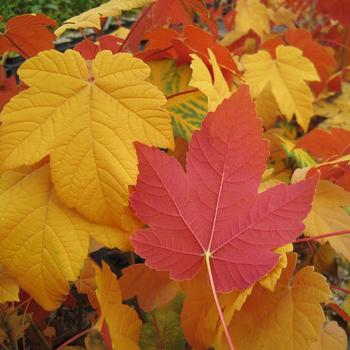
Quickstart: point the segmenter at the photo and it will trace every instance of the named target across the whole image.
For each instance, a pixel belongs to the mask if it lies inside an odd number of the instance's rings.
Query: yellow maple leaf
[[[325,325],[317,342],[311,345],[310,350],[348,350],[348,342],[347,335],[344,329],[339,326],[336,321],[331,321]]]
[[[266,6],[262,4],[260,0],[237,0],[236,11],[235,24],[236,22],[235,30],[240,33],[246,33],[251,29],[261,37],[263,37],[270,32],[269,18]]]
[[[134,185],[137,177],[137,159],[133,141],[137,140],[145,144],[166,148],[174,146],[169,113],[161,107],[166,101],[162,93],[153,85],[145,80],[151,71],[146,64],[126,53],[112,55],[110,51],[101,51],[93,61],[91,72],[78,52],[69,50],[64,53],[51,50],[42,52],[37,56],[28,60],[20,67],[19,74],[22,80],[31,87],[13,98],[4,108],[1,117],[2,124],[0,128],[0,158],[3,162],[3,168],[14,168],[24,164],[29,166],[49,154],[52,177],[58,197],[69,207],[75,207],[80,213],[93,222],[109,225],[117,225],[126,230],[132,230],[138,225],[131,214],[128,204],[129,185]]]
[[[169,273],[165,272],[153,270],[144,264],[135,264],[121,270],[123,274],[119,281],[122,294],[124,300],[131,298],[136,295],[139,305],[144,311],[149,312],[168,303],[173,299],[174,299],[179,289],[178,282],[169,279]]]
[[[65,30],[69,29],[73,29],[94,28],[101,29],[100,22],[100,17],[115,16],[119,16],[122,11],[130,10],[136,8],[142,7],[152,2],[154,0],[111,0],[95,8],[89,10],[77,16],[75,16],[65,21],[55,32],[56,35],[59,36],[63,34]]]
[[[312,206],[313,207],[304,221],[305,227],[304,234],[308,236],[316,236],[322,234],[340,230],[348,230],[350,226],[350,216],[343,208],[343,206],[350,206],[350,192],[345,191],[343,188],[326,180],[322,180],[318,183]],[[337,253],[343,255],[350,262],[350,235],[341,235],[322,239],[317,241],[324,244],[324,243],[328,242]]]
[[[310,345],[318,339],[325,317],[320,303],[327,301],[330,297],[331,293],[324,277],[313,271],[313,267],[307,266],[297,272],[292,280],[292,274],[294,270],[296,261],[296,254],[290,254],[287,268],[283,270],[282,275],[277,284],[274,292],[269,291],[258,284],[254,286],[253,290],[240,311],[235,312],[229,327],[235,345],[239,350],[271,349],[302,350],[308,350]]]
[[[97,286],[96,295],[100,305],[101,317],[99,322],[100,326],[105,318],[112,341],[113,348],[118,349],[139,350],[138,341],[142,323],[135,310],[128,306],[122,304],[122,296],[119,284],[117,278],[112,272],[110,268],[106,263],[102,262],[102,269],[96,268],[96,280]]]
[[[18,292],[19,294],[19,287],[17,283],[13,277],[8,273],[4,267],[0,266],[0,304],[2,304],[11,301],[19,301]]]
[[[189,85],[199,89],[208,99],[208,112],[214,112],[224,99],[229,97],[231,93],[230,89],[224,77],[218,64],[215,56],[213,52],[209,49],[208,50],[209,56],[213,71],[213,80],[209,70],[206,65],[200,57],[195,54],[190,55],[192,59],[191,65],[192,73],[192,77]]]
[[[0,229],[0,262],[12,276],[16,278],[18,284],[30,294],[40,304],[48,311],[57,308],[68,293],[68,281],[74,281],[78,276],[88,252],[89,234],[93,234],[98,231],[112,230],[112,229],[91,223],[82,217],[74,210],[65,207],[58,200],[50,180],[50,174],[49,163],[44,165],[5,171],[0,178],[0,210],[1,214]],[[117,232],[113,230],[115,235],[119,236]]]
[[[149,80],[161,90],[167,98],[167,102],[164,107],[168,110],[172,118],[173,129],[176,136],[180,136],[186,140],[190,139],[194,131],[200,129],[202,120],[206,117],[208,104],[206,96],[201,92],[194,89],[189,86],[192,72],[188,64],[184,64],[178,67],[174,60],[158,60],[147,62],[151,70]]]
[[[314,97],[306,81],[319,81],[319,76],[312,62],[303,56],[302,51],[294,47],[290,46],[279,45],[276,49],[276,59],[272,58],[269,52],[262,50],[255,54],[251,55],[244,55],[241,60],[246,71],[244,75],[248,82],[253,96],[256,98],[263,92],[266,87],[270,88],[282,114],[290,121],[295,113],[298,124],[306,131],[313,113],[313,105]]]

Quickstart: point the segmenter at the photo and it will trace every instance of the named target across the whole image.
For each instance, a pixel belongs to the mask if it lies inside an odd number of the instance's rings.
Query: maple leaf
[[[159,88],[167,98],[167,102],[164,106],[169,112],[172,118],[172,125],[175,135],[181,136],[187,140],[191,137],[194,131],[199,129],[202,121],[207,113],[207,98],[199,91],[195,90],[189,86],[192,71],[188,65],[177,66],[174,60],[158,60],[146,62],[152,71],[148,80]]]
[[[0,65],[0,111],[1,111],[3,107],[11,98],[24,89],[24,85],[17,85],[15,76],[12,76],[8,78],[6,77],[6,73],[4,67]]]
[[[135,232],[131,239],[137,253],[143,257],[147,265],[158,270],[170,271],[170,277],[177,280],[191,279],[197,274],[204,260],[211,269],[216,290],[220,292],[226,292],[235,288],[241,290],[245,289],[268,273],[277,264],[279,257],[273,250],[295,239],[304,230],[301,222],[310,209],[312,198],[317,180],[317,177],[291,186],[279,185],[257,195],[258,188],[268,155],[267,142],[262,139],[261,121],[256,117],[253,103],[250,98],[247,86],[243,86],[235,95],[222,103],[214,113],[209,113],[204,122],[201,130],[193,135],[189,147],[186,175],[179,163],[159,150],[138,143],[136,147],[139,161],[139,175],[135,191],[131,197],[131,203],[137,215],[149,228]]]
[[[56,26],[56,21],[42,14],[28,14],[14,17],[8,20],[6,24],[6,29],[4,33],[0,33],[0,55],[4,54],[7,51],[14,51],[26,58],[37,55],[41,51],[53,48],[53,43],[55,39],[55,35],[46,27]],[[2,18],[0,15],[0,22]]]
[[[191,55],[192,59],[191,68],[193,72],[191,80],[188,85],[198,88],[203,94],[207,96],[208,100],[208,111],[211,112],[215,111],[218,105],[220,105],[223,100],[231,95],[230,89],[219,67],[215,56],[211,50],[208,50],[213,73],[213,79],[210,72],[203,61],[195,54]]]
[[[296,144],[296,147],[305,149],[307,151],[312,155],[322,160],[325,160],[332,157],[342,155],[345,150],[350,147],[350,131],[338,128],[334,128],[329,131],[324,130],[320,129],[314,129],[309,133],[300,138]]]
[[[302,54],[301,50],[294,47],[279,45],[276,49],[276,59],[272,59],[271,55],[266,51],[262,50],[255,54],[251,55],[243,55],[242,62],[246,70],[245,75],[251,89],[253,96],[256,97],[260,95],[266,86],[269,86],[274,96],[282,114],[290,121],[295,113],[298,124],[306,131],[310,120],[314,113],[312,104],[314,99],[312,92],[305,81],[320,80],[313,64],[306,58]]]
[[[234,60],[229,50],[221,44],[217,42],[216,37],[200,28],[193,25],[186,25],[182,33],[172,29],[162,28],[149,32],[146,37],[148,40],[145,51],[139,52],[136,56],[146,60],[164,58],[174,58],[178,64],[190,63],[191,59],[191,54],[197,54],[205,63],[209,68],[211,65],[210,58],[208,52],[209,48],[216,56],[218,64],[225,74],[225,76],[229,77],[233,74],[238,74],[238,69]]]
[[[101,29],[100,21],[100,17],[119,16],[124,11],[142,7],[150,3],[153,0],[111,0],[93,9],[92,9],[66,20],[55,32],[56,36],[60,36],[68,29],[75,29],[94,28]]]
[[[19,294],[19,287],[17,283],[13,277],[8,273],[4,267],[0,266],[0,304],[7,303],[5,302],[12,301],[19,301],[18,292]]]
[[[261,38],[270,32],[269,18],[266,6],[259,0],[238,0],[236,7],[235,30],[245,35],[250,29],[257,33]]]
[[[104,35],[100,36],[96,42],[91,41],[93,40],[85,39],[83,40],[76,45],[75,44],[74,50],[78,51],[86,60],[93,60],[99,52],[105,50],[109,50],[113,53],[119,53],[120,49],[123,42],[123,39],[117,37],[112,35]]]
[[[350,229],[350,217],[343,207],[350,205],[350,192],[348,192],[339,186],[328,181],[322,180],[318,184],[312,207],[312,209],[304,221],[305,227],[304,234],[312,237],[327,232],[331,232]],[[333,249],[350,261],[350,235],[340,235],[319,240],[319,242],[323,244],[329,242]]]
[[[141,14],[139,20],[131,28],[131,34],[128,40],[128,46],[133,52],[139,49],[140,42],[144,39],[149,31],[167,26],[186,26],[192,24],[195,16],[199,17],[202,23],[206,24],[216,39],[217,36],[217,26],[210,16],[204,1],[200,0],[158,0],[145,9]]]
[[[128,187],[136,182],[137,172],[136,155],[132,141],[138,140],[147,144],[165,148],[173,147],[173,137],[168,112],[160,107],[167,101],[158,89],[144,79],[150,74],[146,64],[128,54],[124,53],[114,55],[109,51],[101,51],[92,63],[92,72],[89,72],[86,63],[77,51],[69,50],[64,53],[53,51],[45,51],[24,63],[19,70],[20,78],[31,87],[16,96],[5,106],[1,114],[2,124],[0,128],[0,159],[4,168],[14,168],[18,166],[32,164],[49,154],[52,177],[58,197],[69,207],[74,207],[83,215],[90,220],[98,223],[121,226],[124,230],[130,230],[139,225],[132,216],[128,208]]]
[[[128,306],[122,304],[122,297],[121,292],[117,278],[112,272],[110,268],[106,263],[102,261],[102,269],[96,267],[96,279],[97,287],[96,294],[99,302],[101,313],[101,318],[99,324],[104,318],[108,326],[109,332],[111,336],[113,348],[118,349],[123,349],[138,350],[139,348],[137,344],[142,324],[135,310]]]
[[[323,0],[319,0],[317,3],[317,8],[324,13],[334,19],[338,20],[345,28],[349,26],[350,24],[350,2],[347,0],[335,0],[331,1]]]
[[[348,342],[347,335],[343,328],[338,325],[336,321],[330,321],[325,325],[317,342],[311,345],[310,350],[330,350],[328,349],[337,350],[344,350],[348,349]]]
[[[330,50],[323,46],[313,39],[311,33],[310,33],[303,29],[292,29],[294,30],[289,30],[283,33],[283,37],[279,37],[268,40],[261,45],[261,49],[268,50],[274,58],[276,48],[280,45],[289,45],[301,49],[304,57],[308,58],[314,65],[320,78],[320,82],[316,82],[312,83],[313,90],[319,93],[325,88],[330,77],[337,68],[337,64]]]
[[[50,171],[48,163],[41,166],[6,171],[1,174],[0,181],[0,210],[2,214],[2,219],[0,223],[0,262],[17,281],[19,285],[29,293],[44,309],[51,310],[57,308],[68,293],[68,281],[73,281],[77,278],[82,267],[88,251],[89,235],[99,231],[102,236],[106,230],[118,237],[117,231],[88,222],[73,210],[63,206],[58,200],[50,180]]]
[[[241,350],[269,349],[308,350],[310,345],[316,341],[321,331],[321,327],[325,318],[320,303],[327,301],[330,297],[331,293],[324,277],[313,271],[313,267],[309,266],[305,267],[296,273],[292,281],[292,275],[296,261],[296,254],[291,254],[289,258],[288,266],[282,273],[274,292],[269,291],[258,285],[254,286],[253,291],[240,311],[236,311],[229,327],[235,345]]]
[[[123,275],[119,280],[119,282],[122,293],[123,300],[129,299],[136,296],[140,306],[144,311],[149,312],[170,302],[176,295],[178,291],[178,283],[169,279],[168,273],[155,271],[142,264],[135,264],[123,269],[122,271]]]

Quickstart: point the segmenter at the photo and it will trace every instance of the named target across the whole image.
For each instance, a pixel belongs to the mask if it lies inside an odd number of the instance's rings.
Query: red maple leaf
[[[56,25],[56,21],[42,14],[34,15],[30,14],[18,16],[12,18],[7,21],[5,33],[0,33],[0,55],[7,51],[14,51],[26,58],[37,55],[41,51],[53,48],[53,42],[56,37],[47,27]],[[0,15],[0,22],[2,18]]]
[[[0,111],[1,111],[4,105],[14,96],[24,89],[26,88],[23,84],[17,85],[16,79],[15,76],[7,77],[6,78],[6,73],[4,67],[0,65]]]
[[[177,161],[160,150],[137,143],[136,147],[139,164],[139,175],[135,191],[131,198],[131,204],[137,215],[149,227],[135,233],[131,239],[137,253],[144,258],[147,265],[158,270],[169,271],[172,278],[178,280],[191,279],[198,273],[204,260],[210,265],[216,290],[220,292],[227,292],[235,288],[242,290],[250,286],[269,272],[278,263],[278,255],[272,250],[294,240],[304,229],[302,221],[309,212],[317,181],[317,177],[289,186],[282,184],[258,194],[258,189],[268,156],[268,142],[262,138],[261,120],[257,118],[254,105],[250,97],[247,85],[243,86],[238,92],[219,106],[216,112],[208,114],[200,131],[194,134],[190,143],[187,161],[187,174]]]
[[[196,15],[198,15],[202,23],[206,24],[211,31],[216,37],[217,33],[217,28],[215,22],[212,20],[203,0],[159,0],[147,7],[142,13],[131,29],[131,33],[128,39],[128,47],[133,51],[137,51],[139,48],[140,41],[145,38],[146,33],[152,30],[164,27],[183,26],[192,24]]]

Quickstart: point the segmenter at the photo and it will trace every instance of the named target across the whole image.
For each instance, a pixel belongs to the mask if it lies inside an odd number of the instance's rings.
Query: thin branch
[[[163,347],[162,341],[161,334],[159,327],[158,321],[154,313],[155,312],[151,312],[153,324],[154,324],[156,330],[157,340],[157,346],[159,350],[164,350]]]
[[[230,350],[235,350],[227,325],[219,302],[212,274],[212,272],[210,264],[210,254],[207,252],[205,255],[205,259],[208,272],[209,279],[212,292],[215,302],[220,318],[226,337]]]
[[[57,348],[57,350],[63,350],[65,346],[69,345],[70,344],[81,337],[89,333],[93,328],[88,328],[69,339]]]
[[[348,230],[344,230],[336,231],[329,233],[316,236],[309,237],[295,240],[296,241],[292,242],[294,244],[307,242],[312,241],[316,241],[321,239],[326,238],[343,235],[348,234],[350,234],[350,229]]]
[[[346,294],[350,294],[350,290],[348,290],[338,286],[330,284],[329,286],[330,288],[335,290],[340,291]]]

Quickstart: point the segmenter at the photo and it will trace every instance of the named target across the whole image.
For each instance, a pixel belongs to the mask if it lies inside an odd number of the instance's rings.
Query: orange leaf
[[[53,48],[53,42],[55,39],[55,35],[47,27],[56,26],[56,21],[42,14],[27,14],[11,18],[7,21],[5,33],[0,33],[0,55],[7,51],[15,51],[22,56],[26,58],[37,55],[41,51]],[[2,18],[0,15],[0,22]]]
[[[160,272],[153,270],[142,264],[135,264],[137,265],[132,265],[122,270],[123,274],[119,281],[122,294],[124,300],[131,298],[136,295],[140,306],[144,311],[148,312],[153,310],[160,306],[164,305],[173,299],[176,295],[178,291],[178,283],[169,279],[169,274],[166,272]]]

